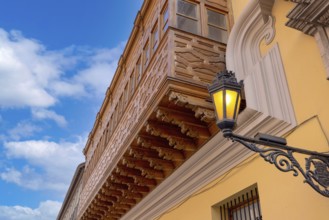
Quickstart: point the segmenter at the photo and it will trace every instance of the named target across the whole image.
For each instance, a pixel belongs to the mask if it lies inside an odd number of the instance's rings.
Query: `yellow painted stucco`
[[[314,37],[304,34],[297,30],[284,26],[288,19],[286,16],[295,4],[287,1],[276,1],[273,8],[272,12],[276,20],[275,24],[276,34],[275,38],[269,46],[262,45],[261,48],[264,54],[267,49],[271,48],[272,44],[278,42],[285,70],[296,117],[299,124],[316,114],[318,116],[327,137],[329,136],[329,103],[326,99],[326,95],[329,94],[329,81],[327,80],[323,62],[320,55],[320,51]]]
[[[174,207],[170,207],[166,212],[160,215],[158,219],[165,220],[213,220],[212,213],[212,206],[251,185],[257,183],[260,195],[261,208],[264,220],[329,220],[329,198],[324,197],[317,193],[308,185],[304,183],[302,176],[295,177],[290,173],[284,173],[279,171],[272,165],[265,162],[258,155],[254,155],[227,173],[203,188],[199,193],[194,194]],[[287,1],[280,0],[275,2],[272,13],[275,19],[276,36],[270,45],[261,44],[261,51],[264,55],[274,44],[278,42],[280,50],[297,121],[297,127],[285,135],[289,145],[324,152],[329,152],[329,103],[328,99],[329,89],[329,82],[326,78],[326,74],[318,46],[314,37],[306,35],[301,32],[285,26],[287,20],[286,16],[295,4]],[[245,0],[233,0],[232,4],[235,21],[249,1]]]
[[[295,177],[290,173],[284,173],[277,170],[273,165],[266,163],[263,159],[255,155],[246,160],[235,168],[211,183],[198,192],[192,195],[186,200],[169,210],[158,218],[162,220],[215,220],[212,215],[212,206],[238,192],[256,183],[257,183],[259,192],[263,219],[266,220],[328,220],[329,199],[318,194],[308,185],[304,183],[301,176]],[[325,143],[326,141],[317,125],[317,120],[311,120],[289,135],[290,140],[304,146],[320,145]],[[303,134],[310,133],[307,135]]]

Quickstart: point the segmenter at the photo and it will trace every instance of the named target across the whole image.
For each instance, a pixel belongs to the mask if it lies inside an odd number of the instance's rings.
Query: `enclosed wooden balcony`
[[[107,93],[84,151],[86,158],[86,166],[83,181],[83,188],[80,197],[78,216],[81,219],[119,219],[146,196],[201,148],[218,131],[214,123],[214,114],[206,85],[211,82],[217,72],[225,69],[225,43],[216,41],[204,36],[179,29],[170,23],[172,16],[167,17],[169,24],[160,22],[164,17],[165,10],[171,10],[172,2],[160,1],[145,1],[143,6],[135,22],[135,27],[120,60],[118,69]],[[158,42],[153,40],[155,26],[158,31]]]

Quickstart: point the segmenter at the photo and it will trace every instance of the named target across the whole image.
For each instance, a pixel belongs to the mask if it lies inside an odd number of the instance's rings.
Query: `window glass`
[[[178,0],[177,5],[177,28],[182,29],[182,30],[196,34],[198,34],[198,26],[197,9],[197,5],[183,0]]]
[[[115,108],[115,110],[113,114],[114,114],[113,119],[114,117],[113,128],[116,128],[117,123],[118,119],[117,117],[118,115],[118,104]]]
[[[198,18],[197,17],[196,5],[182,0],[178,0],[177,8],[177,12],[180,14],[190,17],[194,18]]]
[[[214,11],[208,9],[207,11],[208,15],[208,23],[211,24],[221,27],[222,27],[226,29],[226,18],[224,14],[221,14]]]
[[[142,71],[141,58],[139,58],[136,64],[136,85],[138,84],[140,80],[142,75]]]
[[[162,18],[162,31],[164,32],[166,31],[168,27],[169,13],[168,7],[166,4],[164,11],[163,9]]]
[[[208,21],[208,36],[209,38],[223,43],[227,43],[228,35],[227,31],[226,16],[223,14],[207,9]]]
[[[234,209],[230,209],[230,211],[229,215],[230,215],[232,220],[262,220],[259,208],[259,204],[257,200],[247,203],[245,201],[245,204],[241,204],[235,208]]]
[[[227,31],[214,27],[210,26],[208,28],[208,37],[214,40],[219,41],[225,43],[227,43],[228,38],[227,33]]]
[[[153,29],[152,32],[152,50],[153,52],[157,49],[159,41],[158,26],[157,24],[156,24]]]
[[[128,102],[129,98],[129,92],[128,83],[127,83],[124,90],[124,106],[126,106]]]
[[[135,88],[135,80],[134,73],[136,72],[133,71],[130,76],[130,96],[132,96],[134,92]]]
[[[118,107],[118,121],[121,117],[123,112],[123,96],[122,94],[119,100]]]
[[[257,186],[252,186],[238,193],[214,206],[214,215],[216,212],[216,219],[223,220],[262,220],[262,216],[259,196],[258,193]]]
[[[149,46],[149,42],[147,42],[144,47],[144,57],[143,62],[144,70],[147,66],[149,61],[150,55]],[[139,83],[139,80],[138,81]]]
[[[178,15],[177,18],[177,28],[196,34],[198,33],[198,26],[197,28],[198,23],[197,21],[190,19],[188,19],[184,17]]]

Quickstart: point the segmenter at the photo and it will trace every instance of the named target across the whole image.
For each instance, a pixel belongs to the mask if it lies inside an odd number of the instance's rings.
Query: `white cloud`
[[[77,81],[84,85],[86,89],[92,92],[92,94],[99,95],[104,95],[107,88],[110,84],[111,80],[116,69],[116,61],[114,65],[114,63],[107,64],[109,63],[96,63],[92,66],[89,68],[81,71],[75,78]]]
[[[58,114],[53,111],[52,111],[45,109],[32,109],[32,115],[34,118],[39,120],[50,119],[54,121],[61,127],[65,127],[67,124],[67,122],[64,116]]]
[[[50,79],[56,79],[61,73],[60,69],[54,64],[55,57],[50,54],[46,54],[45,48],[40,44],[34,40],[24,38],[19,32],[13,31],[9,33],[0,28],[0,86],[1,90],[0,95],[0,103],[2,107],[40,106],[45,107],[52,105],[56,102],[56,98],[49,94],[46,88]]]
[[[36,132],[40,131],[42,129],[37,126],[25,121],[18,123],[15,128],[11,129],[8,131],[9,135],[12,140],[18,140],[22,138],[23,137],[29,137],[33,135]]]
[[[8,168],[5,170],[7,171],[0,174],[1,179],[5,180],[5,181],[14,183],[20,185],[21,179],[22,178],[22,174],[18,171],[14,169],[10,169]]]
[[[18,206],[0,206],[0,219],[11,220],[55,220],[60,209],[62,204],[60,202],[48,200],[40,203],[38,208],[34,209],[33,209],[29,207],[22,206],[16,205]]]
[[[0,107],[38,107],[47,108],[56,104],[61,97],[65,96],[77,98],[88,96],[94,97],[105,93],[106,89],[109,85],[116,68],[118,60],[126,42],[121,43],[116,47],[109,49],[106,48],[102,49],[71,47],[56,51],[50,51],[41,43],[33,39],[25,38],[19,31],[12,31],[8,32],[0,28]]]
[[[53,190],[62,192],[66,191],[77,165],[84,160],[82,152],[83,146],[84,148],[85,139],[79,138],[78,142],[62,142],[58,143],[47,141],[36,141],[8,142],[4,142],[5,152],[8,158],[13,159],[25,159],[30,164],[20,169],[12,168],[8,168],[0,173],[0,177],[3,181],[14,183],[20,186],[34,190]]]
[[[118,60],[125,46],[126,42],[122,42],[114,48],[110,49],[104,49],[96,50],[92,57],[88,61],[89,67],[85,69],[80,71],[73,79],[79,84],[83,84],[87,90],[98,96],[99,95],[104,94],[112,79],[114,74],[117,67]]]

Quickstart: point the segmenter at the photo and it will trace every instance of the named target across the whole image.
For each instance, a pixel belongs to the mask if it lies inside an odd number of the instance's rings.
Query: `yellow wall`
[[[211,213],[211,207],[217,203],[246,188],[256,183],[258,184],[263,220],[328,220],[329,198],[324,197],[317,193],[308,185],[304,183],[301,175],[295,177],[291,173],[284,173],[277,170],[274,166],[266,162],[256,154],[250,158],[240,164],[234,169],[230,171],[202,189],[200,194],[197,193],[162,215],[159,219],[164,220],[213,220]],[[319,145],[325,141],[318,128],[316,120],[311,121],[289,135],[291,140],[309,146],[314,144]],[[314,140],[303,134],[307,132],[313,132]]]
[[[212,219],[211,206],[225,199],[251,185],[257,182],[260,195],[260,202],[264,220],[329,220],[329,198],[324,197],[317,193],[308,185],[303,183],[303,179],[300,175],[296,178],[290,173],[284,173],[277,170],[274,166],[267,163],[257,155],[248,159],[229,172],[203,188],[201,193],[192,196],[167,212],[160,216],[160,220],[201,220]],[[286,135],[289,145],[325,152],[329,151],[328,139],[329,135],[329,82],[326,78],[325,72],[318,47],[314,38],[303,33],[285,26],[287,20],[286,15],[296,4],[282,0],[276,1],[272,11],[276,21],[276,37],[270,46],[261,45],[263,54],[274,44],[278,41],[282,57],[296,117],[299,125],[292,131]],[[248,1],[236,0],[232,2],[235,21]]]
[[[211,212],[211,206],[221,201],[239,191],[257,182],[260,195],[260,200],[263,218],[265,220],[328,220],[328,215],[329,199],[321,196],[314,192],[308,185],[304,184],[302,178],[293,177],[291,173],[282,173],[278,171],[272,166],[264,162],[262,158],[257,157],[254,160],[250,159],[241,164],[239,168],[232,171],[226,176],[225,175],[217,180],[218,184],[212,187],[216,181],[203,189],[211,188],[209,190],[189,199],[178,207],[161,216],[160,220],[203,220],[212,219]]]
[[[276,36],[272,43],[267,47],[262,44],[262,49],[263,53],[272,46],[273,43],[278,42],[280,49],[288,83],[298,125],[302,123],[313,116],[318,116],[314,120],[318,121],[317,127],[323,126],[321,132],[324,138],[328,139],[329,135],[329,103],[327,95],[329,92],[329,82],[326,78],[326,74],[318,46],[314,37],[306,35],[300,31],[284,26],[288,19],[286,16],[295,5],[295,3],[284,1],[276,1],[272,12],[276,20],[275,26],[276,32]],[[323,151],[329,151],[329,145],[328,140],[320,144],[327,147]],[[302,134],[307,135],[312,139],[312,134]]]

